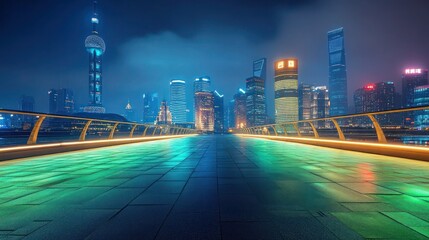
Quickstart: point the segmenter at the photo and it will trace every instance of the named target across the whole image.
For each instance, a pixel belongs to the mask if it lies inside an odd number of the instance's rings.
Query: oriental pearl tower
[[[85,40],[85,47],[89,55],[89,102],[88,106],[84,107],[84,112],[95,113],[105,113],[105,109],[102,104],[102,56],[105,52],[106,48],[104,40],[100,37],[97,30],[97,26],[99,22],[98,15],[96,11],[97,1],[94,1],[94,10],[93,15],[91,19],[92,27],[92,32]]]

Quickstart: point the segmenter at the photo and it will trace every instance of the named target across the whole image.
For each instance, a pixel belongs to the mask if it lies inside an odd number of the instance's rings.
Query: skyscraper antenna
[[[91,19],[91,21],[93,25],[93,32],[96,33],[97,33],[97,25],[99,22],[97,14],[97,0],[94,0],[93,3],[93,15]]]

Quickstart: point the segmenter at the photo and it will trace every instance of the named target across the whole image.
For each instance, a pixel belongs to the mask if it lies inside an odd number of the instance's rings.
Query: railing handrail
[[[94,122],[108,123],[113,124],[110,134],[108,139],[113,139],[114,132],[119,124],[128,125],[132,126],[129,137],[132,138],[135,129],[139,126],[144,126],[145,128],[143,136],[146,136],[147,129],[154,128],[152,135],[155,135],[156,130],[166,128],[171,129],[167,131],[173,130],[173,135],[179,135],[177,129],[180,130],[180,134],[191,134],[196,132],[196,130],[172,125],[162,125],[148,124],[133,122],[129,122],[110,120],[93,118],[77,117],[68,115],[50,114],[49,113],[33,112],[16,110],[4,109],[0,109],[0,113],[12,114],[21,115],[34,116],[38,118],[31,131],[30,135],[28,139],[27,144],[36,144],[37,142],[38,134],[43,123],[46,118],[52,118],[63,119],[76,120],[87,121],[84,127],[81,131],[80,141],[85,141],[85,136],[87,131],[90,124]],[[160,136],[162,134],[162,130],[159,133]]]
[[[417,107],[403,108],[384,111],[362,113],[322,118],[310,119],[294,121],[272,124],[256,126],[248,127],[237,129],[239,133],[249,134],[261,132],[260,134],[265,134],[262,132],[266,132],[266,134],[270,135],[270,128],[273,129],[276,136],[278,135],[276,128],[277,126],[281,127],[285,131],[284,134],[287,135],[287,130],[285,126],[292,125],[297,133],[298,137],[301,137],[301,133],[299,128],[298,123],[308,123],[312,129],[315,138],[319,138],[318,128],[314,127],[313,123],[319,121],[331,121],[334,125],[337,131],[339,139],[345,141],[346,139],[340,125],[337,120],[342,119],[360,117],[368,117],[376,131],[377,137],[379,143],[387,143],[387,140],[383,130],[375,116],[385,114],[400,113],[424,110],[429,110],[429,106],[419,106]]]
[[[116,123],[123,124],[127,124],[131,125],[135,124],[144,125],[154,125],[152,124],[146,124],[128,121],[129,122],[111,120],[92,118],[88,118],[69,115],[51,114],[50,113],[34,112],[16,110],[4,109],[0,109],[0,113],[4,113],[22,115],[39,116],[43,115],[49,118],[59,118],[63,119],[82,120],[86,121],[90,120],[98,122]]]
[[[369,115],[376,115],[387,114],[398,113],[414,111],[425,110],[429,110],[429,106],[420,106],[418,107],[401,108],[383,111],[372,112],[360,113],[345,115],[338,115],[330,117],[320,118],[308,119],[302,120],[277,123],[248,127],[248,128],[259,127],[269,127],[273,125],[281,125],[288,124],[301,123],[305,123],[317,121],[323,121],[335,119],[342,119],[356,117],[365,117]]]

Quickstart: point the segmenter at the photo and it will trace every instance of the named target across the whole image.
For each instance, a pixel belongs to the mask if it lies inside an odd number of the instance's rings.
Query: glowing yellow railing
[[[342,128],[339,123],[339,122],[349,119],[360,117],[364,117],[371,122],[372,126],[375,130],[376,135],[378,143],[387,143],[386,137],[382,127],[381,127],[379,122],[376,118],[377,115],[385,115],[403,113],[427,110],[429,110],[429,106],[425,106],[421,107],[416,107],[400,109],[385,111],[375,112],[356,114],[337,116],[330,117],[324,118],[312,119],[289,122],[259,126],[250,127],[239,129],[235,129],[235,133],[243,134],[258,135],[266,135],[268,136],[273,135],[278,136],[282,133],[284,137],[289,135],[287,128],[287,126],[292,126],[295,132],[298,137],[302,137],[302,132],[300,129],[299,124],[307,123],[312,131],[314,138],[320,138],[319,129],[313,124],[320,121],[327,122],[331,122],[336,130],[337,135],[339,140],[346,141],[346,137],[345,136]],[[429,113],[424,113],[425,115],[429,115]]]
[[[99,123],[112,124],[113,126],[110,130],[107,140],[113,140],[115,133],[117,129],[118,125],[129,125],[131,129],[128,136],[129,138],[133,138],[135,130],[139,127],[144,127],[144,131],[141,137],[145,137],[149,129],[153,130],[152,131],[152,136],[165,136],[182,135],[195,134],[198,132],[194,129],[185,128],[167,125],[157,125],[143,124],[132,122],[127,122],[107,120],[90,118],[86,118],[63,115],[57,115],[51,114],[30,112],[11,110],[4,110],[0,109],[0,114],[7,114],[31,117],[35,117],[37,120],[34,124],[32,128],[29,136],[27,142],[28,145],[36,144],[38,139],[39,132],[45,120],[49,118],[56,119],[61,119],[83,121],[81,122],[85,123],[80,133],[79,141],[85,141],[87,133],[90,128],[91,124],[95,122]]]

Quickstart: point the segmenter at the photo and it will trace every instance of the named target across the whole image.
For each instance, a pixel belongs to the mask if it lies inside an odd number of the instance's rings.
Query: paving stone
[[[429,164],[403,159],[290,143],[239,137],[231,135],[203,135],[195,137],[132,144],[44,156],[0,163],[0,238],[55,239],[289,239],[341,239],[350,240],[366,238],[389,239],[429,239]]]

